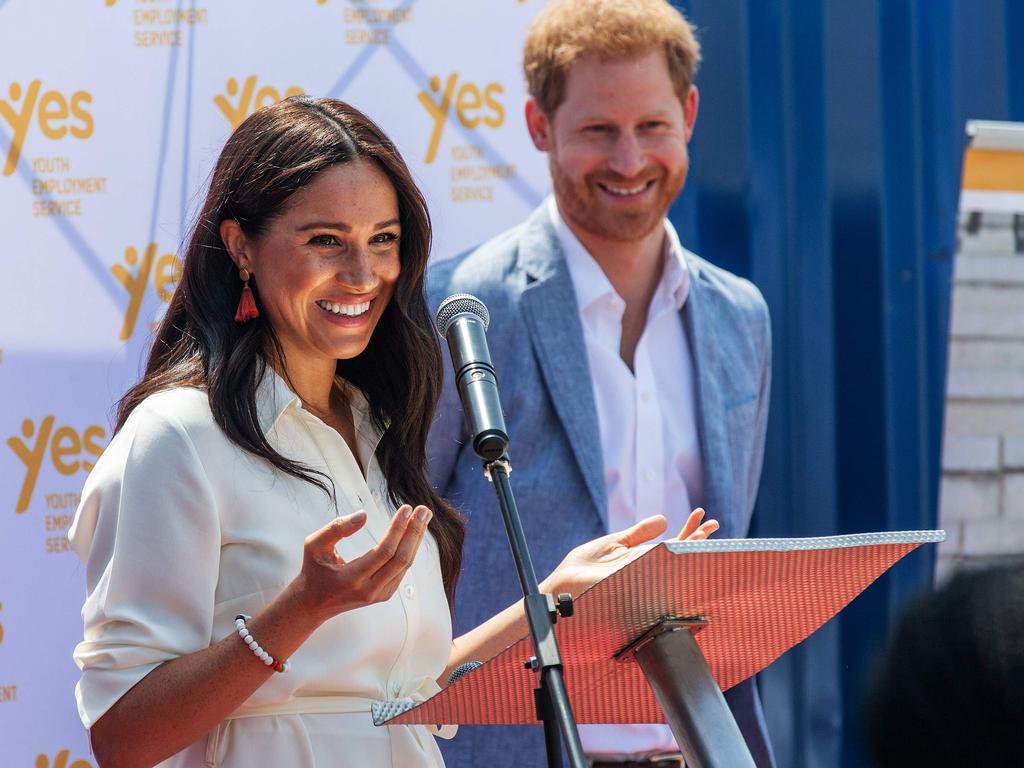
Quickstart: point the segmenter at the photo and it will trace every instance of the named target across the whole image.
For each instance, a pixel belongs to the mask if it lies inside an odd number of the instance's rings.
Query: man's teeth
[[[615,187],[607,184],[601,184],[604,189],[612,194],[620,196],[626,196],[635,195],[641,193],[649,186],[649,182],[644,183],[632,188]]]
[[[317,303],[320,307],[335,314],[353,317],[360,315],[368,311],[370,307],[370,302],[366,302],[358,304],[340,304],[320,300]]]

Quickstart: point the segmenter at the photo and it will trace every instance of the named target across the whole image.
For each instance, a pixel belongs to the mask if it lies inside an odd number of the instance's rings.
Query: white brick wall
[[[961,564],[1024,554],[1024,253],[1016,253],[1011,218],[1006,215],[984,215],[980,232],[967,233],[962,218],[953,292],[939,524],[947,531],[947,540],[938,550],[938,578],[942,578]]]

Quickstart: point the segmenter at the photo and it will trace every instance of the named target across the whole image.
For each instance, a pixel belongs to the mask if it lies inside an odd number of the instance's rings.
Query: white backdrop
[[[86,474],[110,438],[112,405],[138,375],[155,320],[161,315],[177,281],[179,244],[202,199],[213,162],[231,129],[256,107],[297,91],[347,100],[377,120],[395,140],[428,198],[435,225],[435,259],[452,255],[525,218],[549,189],[544,156],[534,151],[524,128],[520,51],[524,30],[543,0],[191,0],[0,0],[0,337],[0,752],[0,767],[91,768],[93,763],[72,695],[78,674],[70,655],[81,631],[84,570],[65,539]],[[171,576],[185,563],[153,563]]]

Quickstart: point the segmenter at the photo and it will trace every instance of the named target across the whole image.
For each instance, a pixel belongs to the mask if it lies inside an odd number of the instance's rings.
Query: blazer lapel
[[[683,309],[684,321],[696,374],[696,411],[699,425],[704,477],[704,504],[707,514],[720,522],[724,537],[736,536],[731,484],[733,480],[724,395],[722,387],[727,375],[716,338],[717,332],[714,319],[718,310],[716,306],[717,296],[703,284],[699,267],[689,260],[690,278],[690,289]]]
[[[567,437],[593,503],[595,512],[607,529],[606,500],[603,476],[603,458],[595,403],[575,292],[557,237],[551,224],[546,202],[534,212],[527,222],[519,243],[519,264],[526,271],[527,285],[522,295],[523,314],[540,368],[556,412]]]

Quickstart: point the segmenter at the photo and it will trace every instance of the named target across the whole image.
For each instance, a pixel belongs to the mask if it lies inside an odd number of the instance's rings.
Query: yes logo
[[[233,128],[237,128],[245,118],[260,107],[275,103],[283,99],[304,93],[303,89],[296,86],[291,86],[286,89],[283,96],[274,87],[265,85],[257,89],[257,75],[251,75],[245,79],[239,94],[239,82],[234,78],[229,78],[226,84],[227,95],[233,98],[237,97],[237,103],[233,105],[225,95],[219,94],[214,98],[214,102],[231,124]]]
[[[433,119],[434,123],[425,158],[427,165],[434,161],[444,128],[454,102],[456,117],[463,126],[470,129],[476,128],[482,123],[489,128],[498,128],[503,124],[505,117],[504,107],[497,97],[503,93],[503,86],[496,82],[488,83],[482,88],[472,83],[465,82],[459,85],[458,74],[453,72],[443,84],[438,74],[430,77],[429,88],[433,96],[425,91],[418,93],[418,99]]]
[[[23,439],[15,436],[8,438],[7,444],[25,466],[26,471],[16,506],[16,513],[23,513],[28,509],[48,447],[53,467],[62,475],[69,476],[83,470],[87,472],[92,470],[93,464],[82,456],[99,457],[104,449],[102,442],[106,437],[106,430],[98,425],[87,426],[81,434],[70,426],[62,426],[54,431],[55,415],[48,415],[43,419],[38,428],[32,419],[24,419],[21,431]]]
[[[88,761],[79,759],[69,763],[70,750],[66,749],[62,749],[57,754],[52,764],[46,754],[39,754],[36,758],[34,768],[92,768],[92,765]]]
[[[140,265],[138,251],[132,246],[126,247],[124,259],[126,264],[116,264],[111,267],[111,271],[116,279],[129,294],[129,301],[119,338],[123,341],[127,341],[133,333],[146,289],[150,282],[151,273],[154,290],[162,302],[169,303],[181,275],[182,265],[179,259],[173,253],[165,253],[157,259],[158,245],[151,242],[144,250]],[[139,266],[133,275],[128,267]]]
[[[68,99],[58,91],[50,90],[41,93],[42,83],[37,79],[32,81],[24,91],[19,83],[12,81],[8,89],[9,100],[0,99],[0,115],[14,132],[3,168],[3,176],[10,176],[16,167],[33,118],[36,117],[39,128],[45,137],[52,140],[62,139],[69,134],[77,139],[88,139],[94,132],[94,119],[85,106],[92,103],[92,94],[82,90],[74,91]]]

